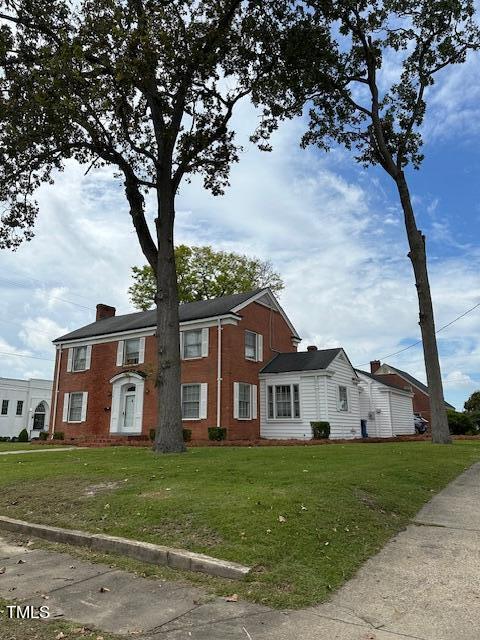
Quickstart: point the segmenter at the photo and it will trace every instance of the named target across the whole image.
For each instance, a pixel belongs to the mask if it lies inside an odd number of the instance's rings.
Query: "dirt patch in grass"
[[[116,481],[118,482],[108,482],[97,484],[88,485],[85,489],[84,494],[87,497],[95,497],[96,495],[105,493],[113,491],[119,488],[123,483]]]
[[[148,499],[148,500],[153,499],[165,499],[171,497],[171,492],[166,490],[160,490],[156,491],[146,492],[139,495],[139,498]]]
[[[217,531],[204,525],[200,525],[193,517],[187,516],[180,520],[165,520],[160,524],[150,528],[148,531],[157,535],[163,544],[170,540],[175,540],[175,544],[182,547],[197,546],[214,547],[222,543],[223,539]]]
[[[370,509],[374,510],[383,511],[376,499],[372,494],[366,491],[359,489],[355,489],[354,492],[355,497],[363,504]]]

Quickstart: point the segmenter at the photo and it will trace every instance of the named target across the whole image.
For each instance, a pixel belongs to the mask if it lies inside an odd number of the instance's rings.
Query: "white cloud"
[[[454,370],[449,373],[445,379],[444,382],[445,387],[457,389],[461,389],[465,388],[469,389],[473,389],[476,385],[475,381],[467,374],[462,372],[459,370]]]
[[[22,324],[23,328],[20,332],[19,335],[23,342],[29,347],[34,350],[47,352],[51,351],[52,345],[52,340],[67,332],[67,328],[59,325],[48,317],[38,316],[38,317],[26,319]]]

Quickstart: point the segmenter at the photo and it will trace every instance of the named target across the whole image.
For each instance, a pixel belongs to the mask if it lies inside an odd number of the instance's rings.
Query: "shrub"
[[[219,441],[227,439],[226,438],[227,432],[226,428],[216,427],[211,427],[209,428],[208,429],[208,436],[209,440],[215,441]]]
[[[20,433],[18,437],[18,441],[20,442],[24,442],[24,443],[29,441],[29,438],[28,433],[26,429],[23,429]]]
[[[454,410],[447,410],[447,414],[449,427],[451,433],[455,435],[463,435],[476,432],[475,427],[471,419],[467,414],[458,412]]]
[[[183,429],[183,441],[186,442],[190,442],[192,438],[192,430],[190,429]]]
[[[49,435],[47,431],[41,431],[39,434],[39,439],[43,441],[46,441],[48,439],[48,435]]]
[[[8,442],[10,441],[10,437],[0,437],[0,442]]]
[[[64,440],[65,438],[64,432],[56,431],[55,431],[53,435],[53,439],[58,440]]]
[[[155,441],[156,431],[156,429],[150,429],[149,432],[149,437],[152,442]]]
[[[328,439],[330,435],[330,426],[329,422],[323,421],[310,422],[312,430],[312,435],[313,439]]]

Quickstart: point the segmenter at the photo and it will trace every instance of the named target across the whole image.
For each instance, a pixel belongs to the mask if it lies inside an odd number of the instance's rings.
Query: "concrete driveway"
[[[412,524],[385,546],[381,552],[365,563],[356,576],[334,595],[329,602],[300,611],[278,611],[245,602],[228,603],[224,599],[212,597],[200,589],[179,584],[142,578],[107,566],[78,561],[67,555],[39,550],[30,550],[0,541],[0,566],[6,569],[0,576],[0,596],[7,600],[17,598],[29,604],[46,604],[41,595],[48,594],[48,604],[53,615],[108,631],[149,640],[477,640],[480,635],[480,466],[478,463],[452,483],[421,510]]]

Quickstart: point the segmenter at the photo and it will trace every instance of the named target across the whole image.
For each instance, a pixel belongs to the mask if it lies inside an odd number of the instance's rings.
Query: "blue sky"
[[[321,348],[343,345],[354,365],[368,366],[369,361],[398,351],[419,339],[417,302],[402,217],[393,183],[377,169],[366,170],[355,164],[349,154],[338,148],[327,154],[311,149],[304,151],[297,145],[306,123],[300,119],[284,124],[274,137],[274,151],[266,155],[248,145],[248,136],[255,125],[256,114],[248,103],[240,106],[234,124],[245,150],[232,172],[231,186],[224,197],[215,198],[204,191],[198,179],[182,188],[177,204],[176,242],[213,245],[217,249],[233,250],[269,259],[287,283],[280,300],[304,340],[301,349],[312,342]],[[0,377],[52,377],[53,370],[51,339],[93,320],[97,302],[115,305],[121,314],[132,310],[126,293],[130,280],[130,265],[144,263],[132,229],[120,185],[113,182],[108,170],[88,173],[71,163],[53,186],[44,186],[39,193],[40,212],[35,239],[15,252],[0,251],[0,353]],[[410,183],[419,225],[427,235],[431,282],[438,328],[480,302],[479,262],[480,182],[478,178],[480,165],[479,60],[473,57],[465,66],[448,71],[432,93],[424,129],[426,158],[421,170],[410,175]],[[459,409],[472,391],[480,387],[480,307],[438,335],[446,398]],[[418,346],[385,360],[425,381],[422,351]]]

